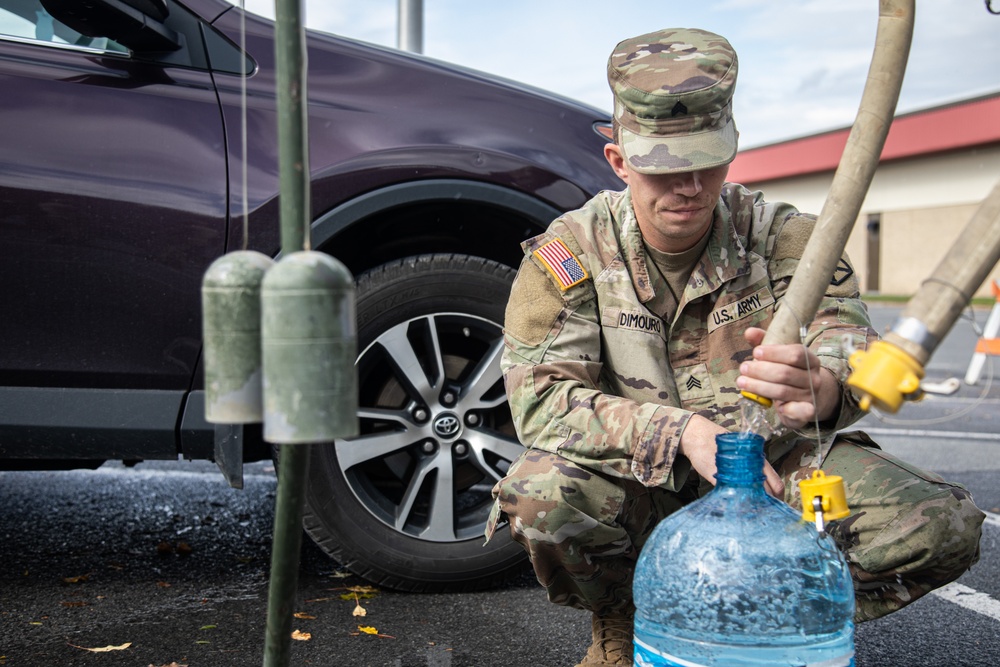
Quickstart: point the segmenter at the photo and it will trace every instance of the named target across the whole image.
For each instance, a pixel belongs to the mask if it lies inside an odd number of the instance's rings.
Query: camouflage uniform
[[[748,326],[767,328],[791,278],[815,221],[786,204],[769,203],[741,186],[726,183],[716,209],[708,243],[678,303],[646,252],[627,191],[600,193],[583,208],[557,219],[545,233],[522,244],[526,253],[508,303],[502,366],[515,426],[527,449],[493,490],[497,500],[486,533],[491,536],[501,515],[508,516],[512,536],[527,549],[539,580],[553,602],[603,614],[629,612],[632,574],[640,549],[658,521],[708,489],[678,450],[679,439],[692,414],[699,414],[732,431],[739,429],[739,364],[752,356],[742,334]],[[822,462],[825,472],[845,477],[852,516],[830,527],[847,556],[857,585],[857,620],[879,617],[960,576],[977,558],[982,515],[965,489],[885,455],[864,433],[836,434],[861,416],[855,398],[842,384],[848,370],[845,343],[860,349],[875,338],[846,256],[803,340],[842,383],[841,409],[836,418],[815,428],[770,438],[765,455],[786,482],[785,501],[799,506],[797,483]],[[545,248],[560,250],[569,274],[560,276]]]

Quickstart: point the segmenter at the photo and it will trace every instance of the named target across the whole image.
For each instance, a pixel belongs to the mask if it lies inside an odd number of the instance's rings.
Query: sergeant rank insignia
[[[555,278],[561,290],[564,291],[586,279],[588,275],[577,258],[559,238],[546,243],[533,252],[536,257]]]

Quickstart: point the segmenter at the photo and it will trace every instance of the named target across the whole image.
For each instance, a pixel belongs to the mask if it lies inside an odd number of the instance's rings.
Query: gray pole
[[[423,53],[423,0],[398,0],[398,34],[397,45],[398,49],[419,53]]]

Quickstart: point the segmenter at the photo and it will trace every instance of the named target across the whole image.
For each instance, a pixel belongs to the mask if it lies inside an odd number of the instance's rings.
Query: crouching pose
[[[829,287],[801,345],[761,345],[763,335],[783,297],[814,225],[814,217],[725,180],[738,146],[731,103],[737,75],[737,56],[725,38],[700,30],[668,29],[622,41],[610,56],[607,73],[614,97],[615,140],[604,148],[606,159],[628,187],[620,192],[601,192],[584,206],[555,220],[544,234],[529,240],[506,310],[503,371],[515,425],[526,450],[494,489],[496,500],[487,535],[505,515],[514,539],[523,545],[551,602],[592,612],[593,642],[579,666],[632,665],[632,574],[644,543],[659,520],[706,492],[714,480],[715,434],[740,429],[738,400],[742,389],[774,400],[770,420],[781,434],[766,441],[766,485],[770,493],[799,508],[798,483],[818,467],[845,479],[851,516],[828,527],[847,558],[855,582],[858,622],[880,617],[959,577],[978,559],[982,514],[965,488],[886,454],[864,433],[843,431],[863,414],[846,386],[845,336],[858,349],[876,339],[847,256]]]

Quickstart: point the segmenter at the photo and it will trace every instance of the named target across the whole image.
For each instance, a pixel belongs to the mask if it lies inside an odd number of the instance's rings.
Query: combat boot
[[[628,613],[622,612],[600,616],[594,613],[592,617],[592,643],[585,657],[576,667],[617,667],[633,665],[633,621],[634,611],[630,609]]]

